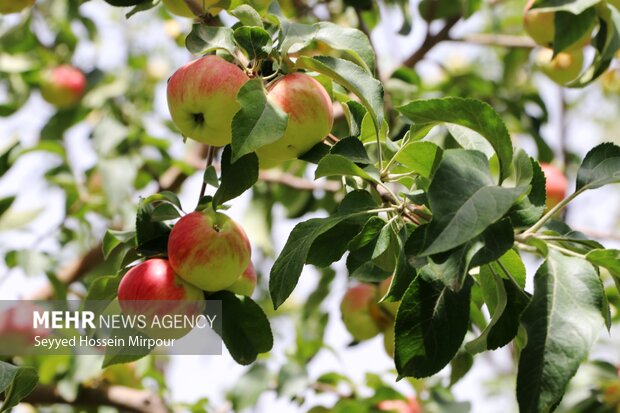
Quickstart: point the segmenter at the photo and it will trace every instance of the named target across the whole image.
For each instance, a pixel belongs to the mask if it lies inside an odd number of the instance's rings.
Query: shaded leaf
[[[565,256],[550,249],[547,259],[537,271],[534,281],[534,294],[532,300],[523,313],[521,321],[527,333],[527,344],[520,354],[517,381],[517,397],[521,413],[552,412],[561,400],[571,377],[575,374],[579,366],[586,358],[590,348],[597,338],[604,323],[601,311],[604,300],[604,294],[601,282],[596,271],[592,265],[583,259]]]

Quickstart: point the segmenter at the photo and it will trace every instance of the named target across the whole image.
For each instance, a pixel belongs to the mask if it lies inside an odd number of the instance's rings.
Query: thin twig
[[[490,34],[481,33],[477,34],[473,34],[467,35],[461,38],[450,38],[445,40],[455,42],[461,42],[478,45],[489,46],[495,46],[507,48],[527,48],[529,49],[537,47],[536,43],[530,38],[526,36],[520,36],[500,34]]]
[[[421,46],[409,57],[401,65],[408,67],[413,67],[424,58],[431,49],[439,43],[445,40],[450,40],[450,31],[456,24],[460,20],[460,16],[451,19],[446,22],[443,28],[433,35],[430,31],[427,31],[427,35]]]

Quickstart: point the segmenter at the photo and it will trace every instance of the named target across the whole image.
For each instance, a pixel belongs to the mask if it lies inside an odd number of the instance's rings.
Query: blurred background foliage
[[[165,80],[192,56],[183,48],[192,20],[171,15],[160,3],[148,1],[134,8],[116,8],[101,0],[38,0],[31,10],[0,17],[0,252],[4,262],[0,267],[0,299],[82,297],[97,276],[115,274],[119,253],[104,262],[100,244],[106,229],[131,229],[139,197],[163,190],[178,192],[184,205],[193,205],[204,165],[204,148],[192,141],[184,142],[170,119],[165,104]],[[351,340],[343,331],[336,308],[345,287],[341,262],[326,270],[313,269],[298,295],[275,314],[269,301],[265,274],[298,218],[332,211],[342,196],[329,181],[313,182],[310,167],[303,161],[291,161],[277,170],[263,170],[257,186],[233,205],[230,214],[241,219],[252,242],[260,282],[256,298],[271,319],[276,337],[276,350],[248,368],[230,367],[224,360],[203,362],[204,370],[191,372],[191,381],[202,381],[194,403],[175,399],[184,374],[167,373],[176,360],[150,356],[133,364],[111,366],[101,371],[97,357],[36,357],[10,361],[37,368],[41,385],[29,396],[32,403],[60,403],[48,411],[98,411],[100,405],[134,411],[157,411],[129,404],[131,400],[163,400],[178,411],[267,411],[358,412],[442,412],[495,411],[485,398],[511,403],[515,368],[509,348],[500,354],[485,354],[474,361],[464,351],[446,372],[426,380],[405,380],[396,384],[386,356],[377,342],[348,346]],[[369,33],[378,56],[377,76],[384,82],[388,109],[418,98],[453,96],[478,98],[491,104],[502,116],[515,140],[538,160],[559,164],[570,177],[587,149],[606,139],[619,143],[620,63],[615,60],[601,78],[584,89],[568,90],[551,82],[535,68],[535,44],[523,33],[523,1],[515,0],[382,0],[284,0],[279,3],[285,16],[303,22],[327,20]],[[592,356],[596,360],[581,368],[560,410],[566,412],[620,412],[620,381],[616,368],[620,355],[609,337]],[[610,244],[619,243],[620,216],[618,187],[571,205],[566,218],[589,235]],[[74,65],[86,74],[87,88],[80,105],[58,110],[41,99],[39,88],[44,71],[62,64]],[[355,352],[360,374],[351,378],[341,363],[346,352]],[[391,139],[404,135],[405,125],[389,111]],[[433,139],[457,145],[447,129],[436,129]],[[333,132],[339,137],[348,132],[341,109]],[[222,12],[211,23],[229,25],[235,20]],[[109,390],[117,386],[129,392],[118,401]],[[387,400],[401,400],[401,404],[381,404]],[[232,376],[216,386],[219,376]],[[321,52],[321,43],[309,46]],[[620,304],[616,293],[613,309]]]

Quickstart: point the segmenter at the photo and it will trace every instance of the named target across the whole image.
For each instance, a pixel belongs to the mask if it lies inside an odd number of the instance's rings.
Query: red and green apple
[[[191,138],[199,142],[215,146],[223,146],[231,142],[231,126],[233,117],[240,107],[236,99],[237,94],[244,83],[249,79],[245,72],[237,66],[216,55],[209,55],[188,63],[180,68],[170,77],[167,87],[167,98],[169,110],[173,121],[184,136]]]

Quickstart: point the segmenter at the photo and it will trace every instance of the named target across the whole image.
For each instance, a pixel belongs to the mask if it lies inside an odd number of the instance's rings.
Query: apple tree
[[[606,328],[614,337],[620,303],[620,254],[617,230],[604,233],[572,225],[572,216],[588,214],[573,200],[617,190],[620,179],[620,149],[616,136],[576,143],[568,121],[594,100],[618,108],[618,51],[620,47],[620,3],[610,0],[419,1],[93,0],[0,0],[0,114],[3,120],[0,174],[7,180],[34,162],[41,170],[38,187],[61,194],[60,223],[41,225],[48,204],[34,210],[19,204],[22,187],[0,199],[0,228],[6,273],[0,284],[29,272],[43,281],[21,292],[23,298],[42,300],[97,300],[122,304],[132,300],[201,300],[221,303],[223,317],[220,332],[229,359],[246,368],[219,406],[207,399],[188,404],[170,400],[165,358],[147,352],[130,357],[109,352],[94,361],[80,355],[5,357],[0,361],[1,412],[22,402],[37,406],[61,404],[77,409],[106,406],[123,411],[239,411],[256,405],[267,394],[308,412],[469,411],[470,405],[453,394],[453,387],[476,368],[478,360],[500,349],[509,349],[511,395],[521,413],[561,411],[612,412],[620,406],[620,376],[613,362],[589,358],[590,351]],[[354,347],[366,346],[378,335],[395,371],[390,380],[369,371],[362,384],[328,366],[319,376],[310,372],[317,359],[331,348],[328,325],[338,324]],[[124,39],[119,65],[106,65],[102,43]],[[380,35],[388,27],[393,39],[417,39],[417,46],[405,54]],[[32,331],[0,317],[0,340],[7,334],[29,336]],[[294,337],[286,351],[276,356],[286,323]],[[42,109],[46,118],[28,126],[24,113]],[[576,374],[589,376],[584,393],[571,381]],[[306,279],[318,274],[310,290],[298,297]],[[480,58],[458,63],[459,51]],[[559,125],[556,141],[550,138],[553,122]],[[245,218],[235,216],[239,204],[245,205]],[[617,205],[607,205],[609,214],[617,214]],[[337,291],[339,306],[329,305]],[[293,229],[283,234],[282,221]],[[225,376],[227,371],[203,373]]]

